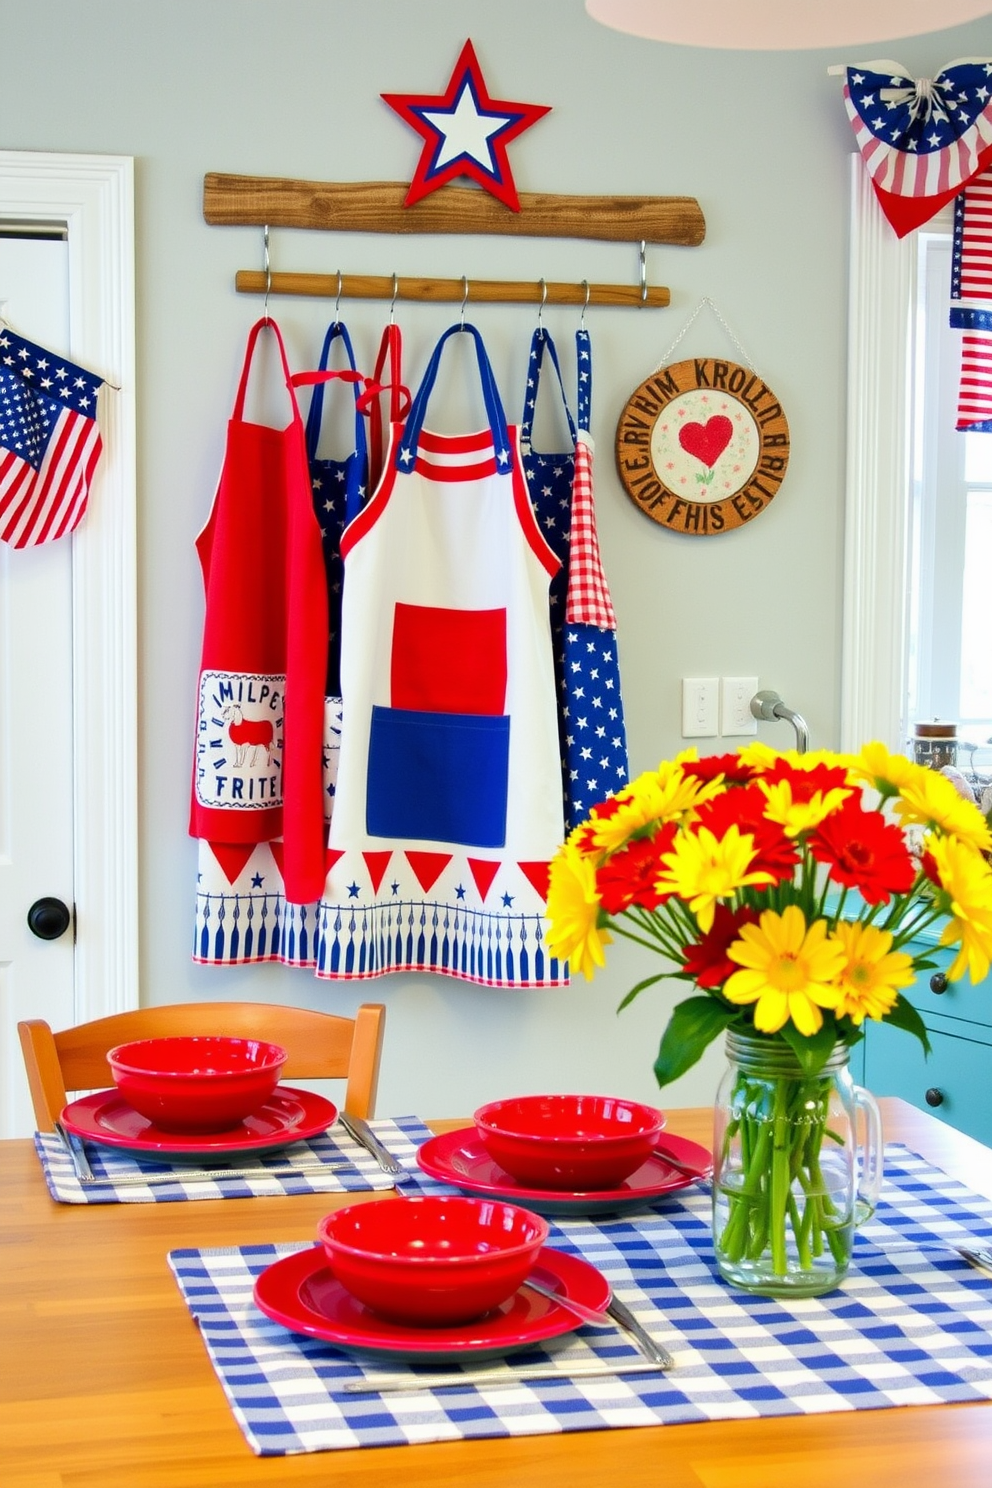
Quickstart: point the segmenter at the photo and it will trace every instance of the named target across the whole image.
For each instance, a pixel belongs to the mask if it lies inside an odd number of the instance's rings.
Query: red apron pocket
[[[391,702],[394,708],[438,713],[498,715],[504,713],[507,681],[506,609],[468,610],[396,603],[394,611],[391,663]]]

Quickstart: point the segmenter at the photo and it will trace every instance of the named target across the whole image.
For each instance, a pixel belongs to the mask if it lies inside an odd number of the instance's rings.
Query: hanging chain
[[[703,296],[662,358],[655,370],[659,371],[669,363],[672,354],[695,320],[704,307],[708,306],[721,324],[740,354],[745,364],[751,371],[755,370],[754,365],[742,344],[713,300],[707,296]]]

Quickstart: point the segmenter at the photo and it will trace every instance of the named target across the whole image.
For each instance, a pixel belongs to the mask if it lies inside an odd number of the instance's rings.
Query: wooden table
[[[239,1488],[320,1483],[375,1488],[394,1480],[404,1488],[598,1488],[613,1482],[636,1488],[960,1488],[988,1488],[992,1480],[992,1404],[946,1405],[466,1442],[329,1452],[263,1460],[253,1455],[237,1426],[164,1257],[171,1248],[312,1239],[318,1218],[336,1202],[326,1196],[97,1206],[59,1206],[49,1198],[32,1142],[0,1141],[0,1484],[8,1488]],[[887,1139],[903,1141],[972,1188],[992,1198],[992,1151],[898,1100],[882,1101]],[[709,1144],[709,1110],[670,1111],[668,1130]],[[439,1131],[464,1123],[433,1122]]]

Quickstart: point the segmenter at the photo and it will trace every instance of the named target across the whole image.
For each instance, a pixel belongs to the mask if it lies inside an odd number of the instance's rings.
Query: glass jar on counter
[[[914,762],[940,771],[947,766],[956,767],[958,746],[956,723],[934,720],[916,723],[912,742]]]

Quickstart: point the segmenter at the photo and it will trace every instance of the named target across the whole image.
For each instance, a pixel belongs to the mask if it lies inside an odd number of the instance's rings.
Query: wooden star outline
[[[507,145],[549,112],[551,107],[490,97],[471,39],[463,47],[443,95],[382,93],[381,97],[425,142],[404,205],[408,207],[458,177],[470,178],[513,211],[521,210],[507,154]]]

